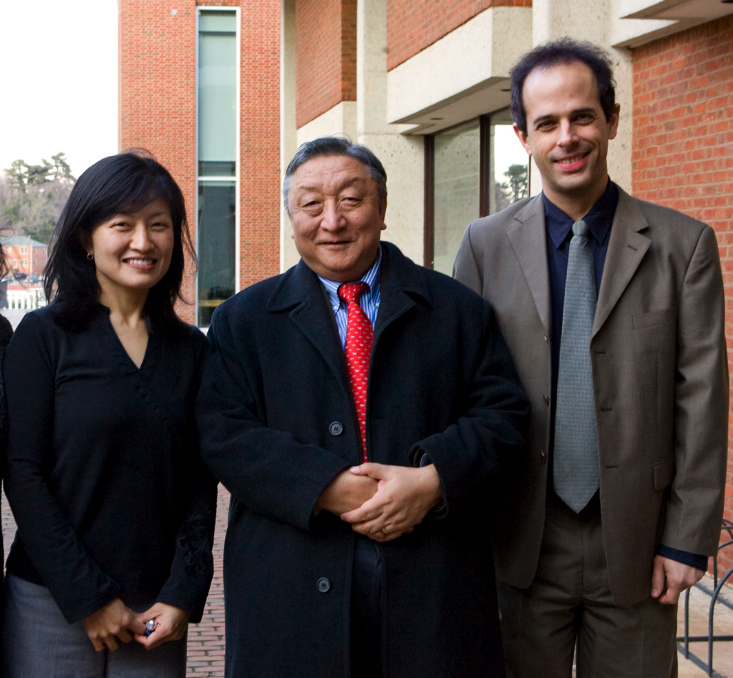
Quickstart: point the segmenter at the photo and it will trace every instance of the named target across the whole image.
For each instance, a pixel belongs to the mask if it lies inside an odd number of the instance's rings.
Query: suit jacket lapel
[[[538,195],[515,215],[514,222],[510,225],[507,234],[522,271],[524,277],[530,290],[542,324],[549,333],[551,326],[549,278],[547,261],[546,244],[546,234],[542,196]]]
[[[619,187],[619,200],[611,229],[610,238],[597,304],[593,327],[593,336],[597,333],[608,318],[617,302],[628,285],[650,246],[651,240],[640,232],[648,227],[647,221],[635,200]]]

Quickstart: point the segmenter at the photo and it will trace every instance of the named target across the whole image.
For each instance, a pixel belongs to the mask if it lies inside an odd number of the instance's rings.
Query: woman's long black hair
[[[44,269],[44,288],[47,298],[57,305],[59,319],[69,327],[84,325],[91,309],[96,306],[101,293],[94,262],[87,259],[87,253],[82,243],[89,240],[93,229],[117,214],[128,214],[136,212],[155,200],[162,199],[169,208],[173,224],[174,242],[170,266],[163,278],[149,290],[144,309],[145,318],[150,328],[176,332],[182,325],[174,310],[175,303],[180,298],[186,251],[195,267],[196,260],[187,223],[184,198],[180,189],[168,171],[152,157],[135,152],[126,152],[104,158],[91,166],[79,177],[62,212],[54,231],[49,259]]]

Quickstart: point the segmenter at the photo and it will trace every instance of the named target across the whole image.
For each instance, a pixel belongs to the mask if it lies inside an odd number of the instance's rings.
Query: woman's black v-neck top
[[[156,600],[191,611],[193,622],[201,617],[212,573],[211,549],[217,485],[199,457],[193,410],[206,348],[206,339],[196,328],[186,327],[180,337],[151,333],[140,369],[130,359],[112,327],[107,307],[96,305],[83,331],[61,329],[53,305],[25,316],[7,350],[4,364],[9,418],[9,441],[5,488],[19,528],[8,559],[8,571],[25,580],[47,586],[69,623],[85,618],[118,596],[128,604]]]

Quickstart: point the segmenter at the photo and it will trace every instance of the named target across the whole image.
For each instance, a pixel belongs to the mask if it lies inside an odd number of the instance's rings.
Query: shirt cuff
[[[695,568],[706,572],[708,564],[708,556],[688,552],[661,545],[658,548],[658,555]]]

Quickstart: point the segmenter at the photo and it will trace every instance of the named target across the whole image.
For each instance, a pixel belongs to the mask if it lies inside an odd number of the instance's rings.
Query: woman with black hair
[[[8,678],[50,675],[62,677],[184,676],[186,660],[186,623],[200,620],[213,571],[211,549],[217,485],[199,458],[193,411],[206,344],[202,333],[178,320],[173,307],[180,294],[186,248],[192,256],[182,193],[166,169],[149,157],[125,153],[98,161],[79,177],[56,227],[52,252],[45,270],[45,289],[51,305],[27,315],[18,327],[5,361],[9,416],[6,492],[19,528],[8,558],[4,608],[4,674]]]

